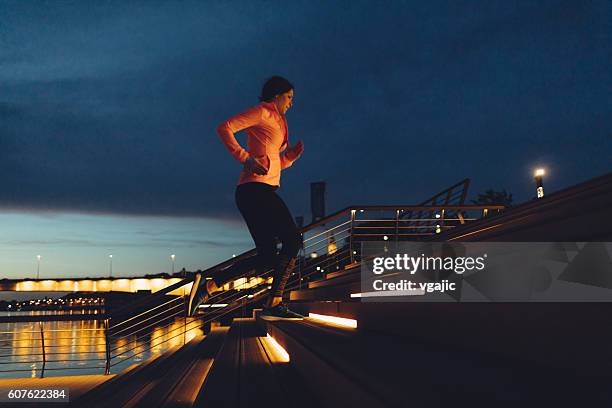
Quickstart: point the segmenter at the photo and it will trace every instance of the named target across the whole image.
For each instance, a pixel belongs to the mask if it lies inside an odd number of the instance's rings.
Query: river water
[[[81,320],[77,321],[57,321],[0,323],[0,378],[13,378],[49,376],[103,374],[105,370],[106,356],[106,343],[103,321],[93,320]],[[114,338],[110,339],[111,357],[111,373],[118,373],[133,365],[160,354],[171,347],[180,345],[203,333],[201,329],[195,329],[183,334],[184,318],[178,318],[173,321],[131,336]],[[48,312],[3,312],[2,316],[33,315],[50,314]],[[46,360],[43,372],[43,356]],[[44,339],[44,357],[42,345]],[[196,326],[192,323],[189,328]]]

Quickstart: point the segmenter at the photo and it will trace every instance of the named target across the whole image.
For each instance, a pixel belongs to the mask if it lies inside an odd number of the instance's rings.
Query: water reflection
[[[0,378],[40,377],[43,369],[43,341],[46,361],[44,365],[44,376],[104,374],[106,358],[106,347],[104,321],[98,320],[84,320],[82,321],[61,321],[36,323],[28,322],[0,323]],[[172,347],[181,345],[202,334],[200,327],[183,334],[184,318],[177,318],[145,331],[129,336],[110,339],[112,360],[111,373],[117,373],[132,365],[143,361],[154,355],[160,354]],[[197,326],[196,322],[187,325],[188,329]]]

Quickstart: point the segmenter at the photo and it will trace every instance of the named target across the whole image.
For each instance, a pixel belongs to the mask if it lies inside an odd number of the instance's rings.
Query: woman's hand
[[[286,152],[285,153],[285,157],[291,161],[295,161],[296,160],[300,157],[303,152],[304,148],[304,144],[300,139],[294,146],[287,148]]]
[[[269,159],[265,156],[258,158],[252,156],[248,156],[250,157],[244,162],[244,169],[248,172],[253,173],[259,175],[265,175],[268,173],[269,165]],[[265,160],[268,163],[264,163]]]

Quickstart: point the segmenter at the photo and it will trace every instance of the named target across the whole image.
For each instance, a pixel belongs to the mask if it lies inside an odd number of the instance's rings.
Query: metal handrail
[[[76,338],[74,337],[58,337],[53,340],[72,340]],[[41,339],[31,339],[31,341],[41,341]],[[88,338],[97,338],[94,336],[88,336],[90,337],[85,337]],[[77,337],[80,338],[84,338],[82,337]],[[18,341],[20,340],[16,340],[14,341]]]
[[[78,329],[74,328],[76,329],[49,329],[46,331],[61,332],[86,331],[93,331],[100,330],[99,328],[93,329]],[[38,331],[19,331],[20,334],[37,334],[40,332]],[[13,331],[6,331],[4,332],[0,332],[0,334],[10,335],[14,335],[16,333]],[[32,320],[34,321],[27,321],[30,322],[38,323],[41,321],[36,320]],[[44,320],[47,321],[55,321],[53,320]],[[1,341],[6,341],[4,340],[0,340]],[[100,320],[102,319],[97,319]]]
[[[349,220],[334,227],[315,235],[307,239],[304,239],[304,242],[306,242],[319,236],[327,234],[334,229],[342,227],[342,226],[350,224],[350,220]],[[306,231],[301,231],[302,233]]]
[[[110,349],[111,353],[114,351],[118,350],[134,342],[136,342],[146,336],[147,335],[143,335],[139,337],[137,336],[132,340],[127,343],[120,345],[122,346],[115,347]],[[166,324],[162,326],[156,326],[157,328],[162,329],[170,326],[175,322],[171,322]],[[176,313],[172,315],[165,318],[165,319],[172,318],[173,318],[180,315],[182,313]],[[136,332],[129,335],[131,336],[135,334]],[[154,340],[156,338],[154,338],[150,340]]]
[[[153,318],[161,315],[165,313],[169,310],[170,310],[183,306],[179,304],[176,305],[171,307],[167,310],[163,310],[163,311],[147,318],[139,322],[125,328],[116,332],[112,332],[110,333],[111,337],[116,336],[120,333],[125,332],[125,331],[142,324],[142,322],[149,320]],[[163,305],[165,305],[169,304],[177,300],[175,299],[174,299],[170,302],[168,302]],[[110,328],[111,331],[112,329],[117,326],[115,326]],[[152,309],[151,310],[157,309],[157,307]],[[145,312],[148,313],[149,311]],[[145,326],[148,327],[150,326]]]
[[[137,349],[140,347],[145,347],[141,345],[132,348],[121,353],[115,355],[113,358],[117,358],[129,352]],[[178,328],[173,329],[166,333],[151,339],[151,342],[156,339],[166,336],[170,333],[179,329],[181,329],[181,327],[176,327]],[[176,335],[154,345],[157,346],[183,334],[184,333],[178,333],[180,334]],[[133,355],[128,358],[130,358],[134,356],[143,353],[141,352]],[[149,350],[149,349],[153,347],[146,348],[146,346],[143,352]],[[186,327],[185,325],[183,329]]]
[[[148,313],[153,310],[160,308],[166,305],[175,301],[181,298],[175,298],[156,306],[144,312],[138,314],[127,319],[121,321],[113,326],[111,329],[113,329],[122,325],[136,318]]]
[[[329,236],[323,239],[316,242],[303,247],[303,249],[311,248],[312,247],[320,243],[329,241]],[[338,234],[340,234],[351,230],[351,228],[348,228],[337,232],[335,236],[338,237]]]
[[[98,331],[101,329],[97,329],[97,328],[95,329],[48,329],[45,331],[50,332],[65,332],[82,331]]]
[[[75,354],[71,352],[57,353],[51,353],[47,352],[45,353],[31,353],[27,355],[30,356],[40,356],[45,355],[47,356],[52,355],[56,355]],[[79,354],[99,354],[103,352],[98,351],[81,351],[83,352],[79,352]],[[0,355],[0,358],[16,357],[12,354],[10,355]]]

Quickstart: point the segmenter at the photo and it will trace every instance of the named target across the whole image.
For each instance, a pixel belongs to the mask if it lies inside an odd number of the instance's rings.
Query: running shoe
[[[273,307],[264,308],[261,313],[261,316],[275,317],[280,318],[284,318],[303,319],[303,316],[288,309],[287,305],[281,303]]]
[[[209,295],[206,286],[206,280],[203,280],[201,274],[197,273],[195,278],[189,298],[188,309],[188,316],[193,316],[197,310],[198,306],[203,303],[208,299]]]

